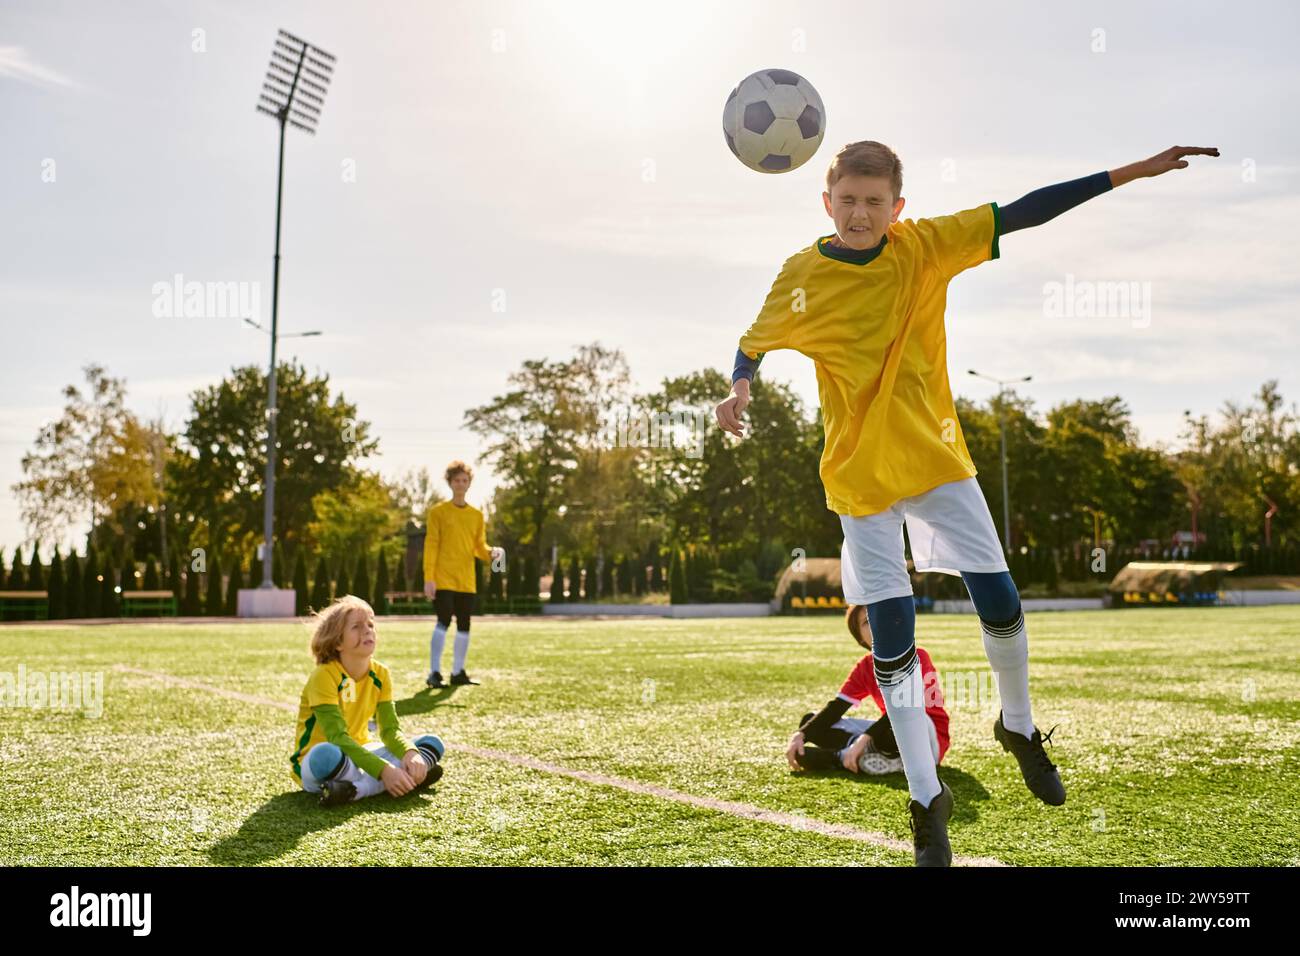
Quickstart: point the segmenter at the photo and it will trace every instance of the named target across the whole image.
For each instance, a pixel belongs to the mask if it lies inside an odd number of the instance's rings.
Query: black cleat
[[[440,763],[435,763],[429,770],[421,786],[431,786],[439,781],[443,775],[444,771]]]
[[[439,671],[433,671],[430,676],[426,679],[426,687],[433,689],[440,689],[446,686]]]
[[[1055,727],[1044,737],[1036,727],[1031,738],[1004,728],[1001,711],[994,727],[994,737],[1006,751],[1011,752],[1016,758],[1028,790],[1044,802],[1054,806],[1064,805],[1066,798],[1066,792],[1055,765],[1049,759],[1043,747],[1043,742],[1050,742]]]
[[[429,749],[420,748],[420,751],[425,757],[427,763],[429,763],[429,768],[424,779],[415,789],[418,790],[431,787],[440,780],[443,775],[444,770],[437,758],[436,753]]]
[[[356,787],[352,782],[345,780],[328,780],[320,782],[320,794],[319,806],[324,807],[332,807],[352,802],[356,796]]]
[[[941,791],[931,802],[928,809],[915,800],[909,800],[908,806],[911,816],[910,824],[913,836],[915,867],[951,867],[952,854],[947,829],[947,823],[952,811],[954,799],[950,788],[940,779]]]
[[[479,686],[479,682],[472,679],[464,670],[458,673],[453,673],[450,680],[451,686],[472,685]]]

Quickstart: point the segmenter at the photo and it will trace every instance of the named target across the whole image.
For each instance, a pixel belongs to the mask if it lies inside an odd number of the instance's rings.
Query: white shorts
[[[919,495],[899,500],[884,512],[860,517],[839,515],[844,534],[841,558],[842,585],[846,604],[868,604],[913,593],[904,552],[903,526],[905,522],[915,570],[958,575],[963,572],[989,573],[1008,570],[1005,554],[986,502],[975,477],[943,484]]]

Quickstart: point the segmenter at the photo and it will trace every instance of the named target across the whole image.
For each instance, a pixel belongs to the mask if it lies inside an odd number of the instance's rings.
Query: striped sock
[[[924,686],[914,644],[901,656],[888,660],[873,657],[873,666],[903,765],[912,799],[926,807],[942,791],[930,742],[929,717],[924,710]]]
[[[436,750],[432,747],[427,745],[417,745],[416,749],[425,760],[430,770],[438,763],[438,758]]]
[[[993,671],[1001,703],[1003,724],[1006,729],[1021,734],[1027,738],[1032,737],[1034,727],[1029,694],[1027,637],[1022,610],[1017,610],[1016,616],[1010,621],[992,622],[981,619],[984,649]]]

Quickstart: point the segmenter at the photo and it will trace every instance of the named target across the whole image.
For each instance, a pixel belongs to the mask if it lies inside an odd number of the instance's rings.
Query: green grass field
[[[484,685],[434,693],[422,688],[430,624],[380,620],[378,658],[392,667],[404,730],[438,732],[451,746],[437,790],[394,800],[384,795],[329,811],[293,788],[288,771],[297,699],[311,666],[305,626],[279,624],[16,626],[0,627],[0,672],[103,671],[103,716],[50,708],[0,707],[0,865],[395,864],[538,865],[911,865],[906,790],[901,774],[883,778],[790,773],[781,753],[800,716],[832,698],[858,653],[837,617],[752,620],[575,621],[484,619],[475,622],[469,670]],[[1053,753],[1070,795],[1065,807],[1046,807],[1027,794],[1013,760],[991,738],[997,702],[950,698],[952,745],[942,770],[958,801],[949,831],[957,857],[1017,865],[1294,865],[1300,862],[1300,608],[1135,610],[1029,616],[1035,718],[1044,731],[1059,722]],[[976,622],[966,616],[928,616],[918,620],[918,642],[930,651],[946,683],[987,670]]]

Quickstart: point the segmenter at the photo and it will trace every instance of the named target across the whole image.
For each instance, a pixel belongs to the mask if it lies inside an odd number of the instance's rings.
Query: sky
[[[159,282],[243,283],[269,324],[278,126],[254,108],[278,27],[338,57],[317,135],[288,130],[279,317],[282,332],[321,330],[320,337],[281,340],[281,354],[325,375],[374,427],[381,453],[364,463],[388,476],[481,453],[463,413],[506,390],[506,377],[526,359],[562,359],[591,341],[624,351],[639,390],[707,366],[728,374],[736,346],[786,257],[833,230],[820,201],[827,163],[842,144],[868,138],[888,143],[903,159],[905,219],[946,214],[1146,158],[1172,145],[1218,146],[1222,156],[1102,195],[1047,225],[1004,238],[1000,259],[964,273],[951,284],[946,322],[954,394],[984,401],[995,387],[965,373],[1034,378],[1023,390],[1043,410],[1062,400],[1123,396],[1145,441],[1177,444],[1185,411],[1208,415],[1277,378],[1288,401],[1300,398],[1300,273],[1293,225],[1300,216],[1298,7],[1286,2],[1035,3],[661,2],[633,6],[598,2],[77,2],[6,0],[0,10],[0,291],[0,546],[29,540],[12,487],[41,426],[61,414],[62,392],[91,362],[126,380],[130,409],[182,429],[193,391],[216,383],[237,365],[267,363],[267,339],[231,309],[197,318],[159,307]],[[826,140],[810,162],[784,175],[762,175],[744,168],[725,147],[720,118],[727,94],[746,74],[774,66],[799,72],[817,88],[826,107]],[[1135,283],[1151,306],[1146,318],[1051,314],[1045,288],[1103,282]],[[767,356],[762,374],[792,383],[812,410],[818,402],[812,362],[795,352]],[[495,484],[483,462],[469,500],[482,504]]]

